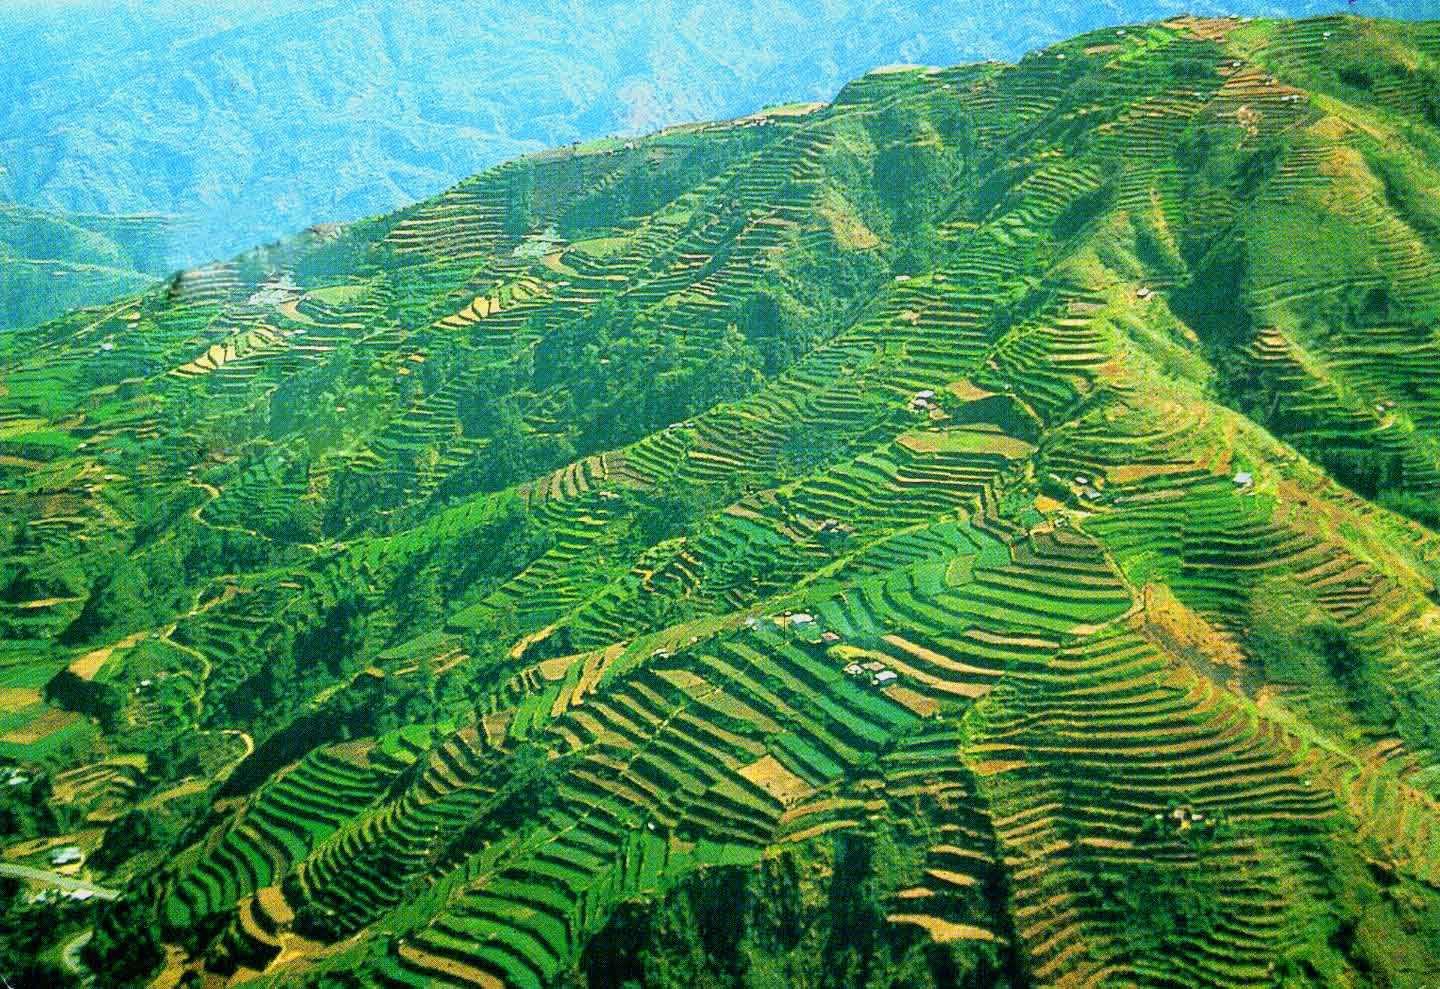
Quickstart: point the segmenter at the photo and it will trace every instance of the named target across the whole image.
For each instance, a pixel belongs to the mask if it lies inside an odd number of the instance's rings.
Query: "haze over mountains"
[[[58,215],[53,230],[26,223],[27,241],[1,241],[0,326],[33,322],[180,266],[219,258],[317,223],[348,220],[397,208],[515,154],[613,133],[639,134],[672,123],[735,116],[779,100],[830,99],[844,82],[878,65],[904,61],[941,65],[991,58],[1012,59],[1038,46],[1108,23],[1165,16],[1179,8],[1167,0],[1119,3],[1024,0],[978,4],[841,0],[712,4],[603,2],[419,4],[397,0],[310,4],[279,0],[175,5],[74,1],[7,4],[0,12],[0,42],[11,55],[0,66],[0,199]],[[1334,10],[1334,0],[1199,0],[1194,9],[1297,16]],[[1364,13],[1418,17],[1440,15],[1440,0],[1365,0]],[[77,214],[126,215],[119,228],[76,242]],[[167,245],[158,256],[151,248],[157,229]]]
[[[1087,33],[1012,62],[876,71],[847,82],[833,100],[545,151],[499,165],[396,212],[294,237],[0,339],[0,846],[5,866],[69,870],[119,896],[99,905],[0,877],[0,971],[46,987],[74,983],[63,948],[113,985],[295,987],[966,989],[997,986],[1423,986],[1440,960],[1440,56],[1440,25],[1332,16],[1301,21],[1178,18]]]

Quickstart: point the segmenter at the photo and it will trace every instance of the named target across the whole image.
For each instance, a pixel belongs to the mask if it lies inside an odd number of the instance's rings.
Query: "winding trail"
[[[93,981],[93,974],[85,968],[80,959],[80,953],[93,937],[94,929],[88,929],[66,942],[62,949],[61,954],[62,963],[66,970],[88,983]]]

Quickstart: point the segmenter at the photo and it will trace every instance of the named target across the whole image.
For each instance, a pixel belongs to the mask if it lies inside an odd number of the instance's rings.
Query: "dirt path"
[[[318,325],[315,321],[298,310],[300,299],[296,298],[279,304],[275,307],[288,319],[299,324],[313,326]]]
[[[255,744],[251,735],[247,732],[236,729],[221,729],[220,733],[225,734],[236,735],[240,737],[244,745],[245,749],[244,753],[236,760],[236,764],[251,755],[255,750]]]
[[[70,597],[54,597],[23,602],[15,606],[18,610],[34,610],[51,607],[61,604],[76,603],[85,599],[81,597],[72,596]]]
[[[7,863],[0,863],[0,876],[47,884],[56,888],[69,891],[88,890],[97,898],[107,900],[115,900],[121,895],[119,890],[99,886],[86,881],[64,876],[57,873],[31,867]]]
[[[62,964],[68,972],[80,978],[88,984],[93,981],[93,975],[85,969],[80,959],[80,953],[93,937],[93,929],[89,929],[70,939],[63,947],[61,953]]]
[[[205,688],[212,671],[212,663],[205,655],[194,648],[176,641],[171,637],[176,627],[176,623],[172,623],[163,630],[159,637],[160,641],[177,650],[185,653],[198,661],[201,666],[201,670],[196,676],[197,691],[195,697],[197,713],[203,709],[203,701]]]
[[[205,508],[221,496],[220,489],[206,482],[192,478],[187,478],[187,483],[204,491],[208,495],[208,500],[199,505],[190,512],[191,518],[198,524],[217,530],[227,530],[245,533],[253,538],[262,540],[266,538],[255,530],[241,526],[226,525],[205,521],[201,516]]]

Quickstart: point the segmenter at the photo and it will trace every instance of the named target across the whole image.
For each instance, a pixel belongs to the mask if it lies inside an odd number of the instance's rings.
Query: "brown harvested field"
[[[767,733],[777,733],[783,730],[780,725],[767,715],[697,676],[694,683],[684,683],[670,680],[670,674],[684,671],[664,671],[661,675],[702,705],[727,717],[751,724]]]
[[[878,652],[862,651],[861,661],[877,660],[891,667],[903,677],[932,691],[958,697],[977,699],[991,692],[992,686],[989,682],[975,682],[938,676],[905,663],[898,657]],[[943,667],[956,672],[962,672],[953,661],[941,657]],[[887,688],[885,692],[898,702],[904,703],[901,698],[893,694],[894,688]],[[980,674],[985,671],[972,671]]]
[[[1192,16],[1182,16],[1165,22],[1165,26],[1181,29],[1188,29],[1192,36],[1201,41],[1224,42],[1230,33],[1238,26],[1238,22],[1227,18],[1204,18]]]
[[[511,649],[509,654],[511,659],[520,659],[529,647],[546,639],[555,632],[557,626],[553,624],[520,638]]]
[[[910,641],[899,635],[894,633],[883,636],[883,641],[916,659],[932,666],[962,674],[983,677],[993,676],[993,672],[958,661],[950,657]],[[985,684],[956,684],[957,689],[955,692],[977,697],[989,692],[989,686]],[[898,657],[882,654],[875,654],[885,662],[894,662]]]
[[[1034,446],[1022,440],[1000,433],[981,430],[951,429],[938,432],[923,431],[905,434],[898,439],[899,444],[916,454],[943,453],[986,453],[995,454],[1011,459],[1020,459],[1030,456],[1035,450]]]
[[[1079,839],[1079,844],[1085,847],[1094,848],[1110,851],[1130,851],[1135,849],[1135,842],[1131,841],[1101,836],[1086,836]]]
[[[309,325],[316,325],[314,320],[299,311],[298,307],[300,299],[296,298],[279,304],[277,308],[287,318],[294,322]]]
[[[564,679],[575,662],[580,659],[583,654],[571,654],[565,656],[557,657],[542,661],[536,667],[542,678],[549,682],[559,681]]]
[[[140,631],[110,644],[88,652],[71,662],[68,668],[71,673],[84,680],[90,680],[95,676],[117,649],[129,648],[148,635],[149,631]]]
[[[589,694],[595,691],[604,672],[612,662],[624,653],[626,647],[624,643],[614,643],[602,652],[591,653],[587,657],[578,682],[568,702],[573,705]]]
[[[972,402],[994,397],[996,393],[982,388],[976,385],[968,379],[962,379],[951,382],[946,386],[946,390],[963,402]]]
[[[1024,760],[983,760],[974,764],[972,768],[977,776],[992,776],[1025,768],[1030,764]]]
[[[46,853],[52,849],[68,845],[77,845],[87,852],[93,852],[101,844],[104,834],[104,829],[98,827],[85,829],[54,836],[31,839],[6,847],[1,854],[6,861],[16,862]]]
[[[555,253],[545,255],[542,259],[542,263],[551,270],[559,274],[569,277],[574,277],[577,273],[562,262],[563,252],[553,252]]]
[[[328,753],[358,767],[366,768],[370,765],[369,756],[375,745],[374,739],[361,738],[329,746]]]
[[[814,791],[807,782],[788,770],[773,755],[767,755],[739,770],[739,775],[759,787],[787,807]]]
[[[1239,670],[1244,666],[1245,657],[1238,644],[1225,632],[1212,626],[1180,601],[1164,585],[1150,584],[1142,592],[1143,612],[1136,616],[1141,634],[1167,649],[1181,655],[1201,656],[1214,664]]]
[[[175,800],[205,792],[208,788],[208,784],[203,780],[196,778],[192,778],[169,788],[158,792],[148,797],[139,805],[140,809],[153,810],[170,801]]]
[[[73,661],[68,667],[69,671],[84,680],[91,680],[102,667],[114,650],[114,645],[109,645],[92,650]]]
[[[851,819],[838,819],[825,821],[801,830],[786,834],[782,840],[786,843],[793,844],[801,844],[822,836],[833,831],[848,829],[858,826],[859,821]]]
[[[16,712],[42,701],[42,696],[39,690],[28,688],[0,687],[0,711]]]
[[[287,926],[294,920],[294,913],[277,885],[262,887],[256,894],[256,899],[265,913],[277,924],[283,927]]]
[[[77,713],[56,709],[49,709],[43,714],[25,725],[15,729],[0,738],[0,742],[17,745],[29,745],[37,743],[83,719]]]
[[[808,115],[826,107],[827,103],[811,101],[788,104],[769,108],[756,115],[760,118],[798,117]]]
[[[470,657],[459,648],[440,654],[432,659],[432,675],[441,676]]]
[[[187,973],[186,963],[187,957],[186,952],[182,948],[172,945],[165,945],[166,958],[164,966],[150,984],[151,989],[176,989]]]
[[[884,690],[885,695],[921,718],[929,718],[939,713],[940,705],[932,699],[903,686],[892,686]]]
[[[829,225],[832,233],[842,247],[853,250],[870,250],[880,245],[880,239],[868,228],[850,205],[836,193],[828,198],[825,204],[820,207],[819,212]]]
[[[1162,464],[1129,464],[1105,467],[1107,483],[1121,485],[1143,481],[1158,477],[1177,474],[1194,469],[1200,465],[1193,463],[1177,463]]]
[[[858,811],[861,805],[859,801],[849,798],[843,798],[831,796],[825,796],[803,805],[788,809],[782,817],[781,822],[785,824],[791,824],[817,814],[823,815],[831,812],[852,811]]]
[[[295,960],[325,955],[328,946],[322,942],[307,939],[287,930],[278,937],[283,948],[271,964],[269,971],[273,971]]]
[[[914,887],[903,890],[896,894],[896,898],[900,900],[919,900],[932,898],[936,895],[934,891],[924,887]]]
[[[985,929],[972,925],[948,921],[941,918],[920,914],[892,914],[886,918],[892,923],[910,924],[923,928],[938,944],[964,940],[971,941],[995,941],[995,934]]]
[[[446,956],[432,954],[411,944],[402,941],[399,950],[400,956],[423,970],[438,972],[453,979],[462,984],[478,985],[483,989],[505,989],[505,983],[489,973]]]
[[[481,720],[487,744],[492,747],[497,747],[503,743],[509,730],[509,726],[514,716],[513,710],[506,710],[485,715]]]

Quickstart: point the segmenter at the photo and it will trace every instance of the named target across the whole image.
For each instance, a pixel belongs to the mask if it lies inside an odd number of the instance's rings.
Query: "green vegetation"
[[[1440,540],[1431,506],[1440,502],[1440,225],[1428,221],[1440,135],[1419,94],[1440,59],[1438,27],[1334,17],[1298,22],[1181,19],[1081,37],[1011,65],[879,71],[850,83],[831,105],[552,151],[499,167],[397,214],[296,238],[0,340],[0,756],[0,821],[7,857],[38,866],[63,842],[84,848],[83,869],[126,890],[80,917],[96,929],[84,964],[136,984],[230,979],[247,986],[705,986],[1422,985],[1440,954],[1434,907],[1440,876]],[[6,949],[44,962],[56,942]]]
[[[161,216],[94,216],[61,214],[0,202],[0,262],[5,274],[0,280],[0,331],[41,323],[78,307],[92,305],[139,290],[166,274],[171,222]]]

